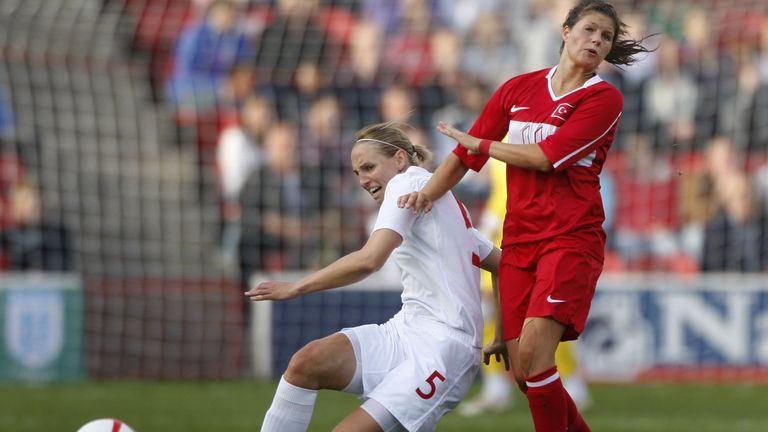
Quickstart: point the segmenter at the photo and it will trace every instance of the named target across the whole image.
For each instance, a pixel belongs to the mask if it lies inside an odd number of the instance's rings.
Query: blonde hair
[[[369,125],[359,130],[356,134],[356,140],[355,145],[362,142],[370,143],[375,146],[380,153],[389,157],[393,157],[399,149],[405,151],[409,158],[411,164],[419,166],[428,161],[432,158],[432,152],[423,145],[413,144],[402,129],[406,126],[396,122],[387,122]]]

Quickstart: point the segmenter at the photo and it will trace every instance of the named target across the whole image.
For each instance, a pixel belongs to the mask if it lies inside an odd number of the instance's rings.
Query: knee
[[[292,384],[303,388],[312,389],[318,389],[320,380],[322,373],[322,353],[323,351],[321,345],[318,341],[312,341],[306,345],[293,355],[289,362],[285,375],[286,380]]]
[[[520,363],[521,371],[523,376],[520,377],[516,376],[515,377],[518,382],[519,386],[521,381],[524,385],[524,376],[530,376],[535,356],[535,352],[534,347],[527,344],[521,344],[519,350],[518,356]]]

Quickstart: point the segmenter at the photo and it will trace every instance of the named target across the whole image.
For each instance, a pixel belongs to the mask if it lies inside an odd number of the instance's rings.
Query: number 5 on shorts
[[[419,397],[425,399],[429,399],[434,396],[436,389],[435,379],[439,379],[439,380],[444,382],[446,380],[445,377],[436,370],[425,380],[430,385],[430,389],[428,393],[424,393],[419,387],[415,390]]]

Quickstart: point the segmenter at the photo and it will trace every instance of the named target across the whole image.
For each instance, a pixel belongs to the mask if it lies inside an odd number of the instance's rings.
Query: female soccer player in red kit
[[[505,218],[499,274],[504,337],[519,385],[527,395],[536,431],[590,431],[560,381],[554,354],[560,341],[576,339],[584,327],[598,278],[603,268],[605,235],[602,225],[604,214],[600,193],[599,176],[620,119],[623,101],[620,92],[597,75],[596,71],[603,60],[616,65],[630,65],[638,53],[649,52],[638,41],[622,38],[626,33],[625,27],[612,5],[600,0],[584,0],[571,10],[562,26],[561,57],[556,67],[525,74],[510,79],[493,94],[468,134],[441,122],[437,129],[459,143],[421,191],[401,196],[397,205],[428,213],[432,201],[440,197],[457,183],[469,169],[480,170],[490,156],[507,164],[507,210]],[[507,134],[508,142],[499,141]]]

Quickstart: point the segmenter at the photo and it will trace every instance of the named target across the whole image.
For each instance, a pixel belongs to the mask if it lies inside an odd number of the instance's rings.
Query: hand
[[[247,296],[253,301],[274,300],[284,300],[293,298],[299,295],[296,284],[288,282],[268,281],[260,283],[256,286],[243,294]]]
[[[455,140],[472,154],[476,154],[481,140],[471,136],[442,121],[440,121],[437,127],[439,132]]]
[[[504,365],[506,371],[510,370],[509,356],[506,345],[504,341],[494,340],[486,345],[483,349],[483,364],[489,365],[491,356],[494,355],[497,362],[501,362],[500,356],[503,357]]]
[[[416,214],[421,211],[428,214],[432,207],[432,202],[427,196],[427,195],[419,191],[400,196],[397,203],[399,208],[411,209]]]

